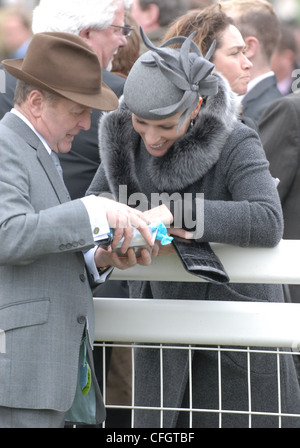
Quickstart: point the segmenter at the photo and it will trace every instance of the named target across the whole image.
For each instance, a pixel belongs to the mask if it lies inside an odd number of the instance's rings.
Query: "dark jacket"
[[[259,130],[263,145],[268,159],[270,163],[270,170],[272,175],[280,180],[278,188],[283,210],[284,220],[284,239],[300,239],[300,205],[299,201],[300,191],[300,98],[299,94],[290,94],[275,102],[266,110],[259,124]],[[300,302],[300,286],[290,286],[291,300],[294,302]]]
[[[6,113],[10,111],[13,107],[14,103],[14,95],[17,79],[5,70],[3,66],[1,65],[0,64],[0,69],[4,71],[5,77],[5,92],[1,92],[0,95],[0,119],[2,119]]]
[[[269,107],[273,102],[282,97],[282,95],[277,86],[277,81],[275,76],[271,76],[263,80],[256,85],[250,92],[246,94],[242,101],[243,113],[246,117],[252,118],[256,123],[258,123],[265,109]]]

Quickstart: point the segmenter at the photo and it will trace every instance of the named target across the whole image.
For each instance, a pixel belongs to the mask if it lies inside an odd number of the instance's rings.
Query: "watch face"
[[[110,235],[106,238],[95,242],[96,245],[104,249],[108,249],[109,245],[110,246],[112,242],[112,238]]]

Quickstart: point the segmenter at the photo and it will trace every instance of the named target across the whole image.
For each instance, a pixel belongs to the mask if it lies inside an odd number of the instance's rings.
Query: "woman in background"
[[[200,49],[202,54],[206,54],[214,41],[216,42],[216,48],[211,60],[215,67],[215,70],[223,75],[228,81],[233,92],[240,96],[246,94],[248,84],[250,80],[250,71],[252,64],[247,58],[245,54],[246,50],[246,45],[240,32],[233,23],[233,20],[224,13],[220,4],[215,4],[201,10],[194,10],[186,14],[174,22],[170,27],[163,40],[166,41],[173,37],[182,36],[188,37],[195,32],[193,39]]]

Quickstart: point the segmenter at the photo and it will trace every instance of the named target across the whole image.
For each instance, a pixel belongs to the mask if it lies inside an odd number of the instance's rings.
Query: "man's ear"
[[[143,22],[145,23],[145,27],[146,29],[159,24],[160,10],[157,4],[153,3],[150,3],[145,11],[144,9],[143,12]]]
[[[40,116],[44,106],[45,98],[42,92],[38,90],[34,90],[30,92],[28,99],[28,103],[30,107],[30,110],[32,114],[36,119]]]
[[[86,28],[82,28],[84,29],[80,30],[79,36],[84,40],[87,42],[89,41],[90,34],[90,30]]]
[[[246,56],[250,61],[256,55],[259,49],[260,43],[259,45],[259,41],[256,37],[252,36],[249,36],[244,39],[246,44]]]

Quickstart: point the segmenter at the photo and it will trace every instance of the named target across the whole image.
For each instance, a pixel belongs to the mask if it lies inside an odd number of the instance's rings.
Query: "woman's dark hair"
[[[234,24],[233,20],[224,13],[220,4],[215,4],[211,6],[203,9],[191,11],[181,17],[172,24],[165,35],[163,41],[166,41],[171,38],[177,36],[183,36],[187,37],[193,33],[196,32],[193,40],[199,47],[204,57],[215,39],[216,43],[216,50],[223,45],[222,38],[224,32],[229,26]],[[213,55],[211,59],[213,62]]]

